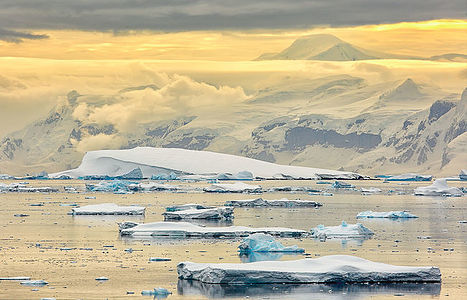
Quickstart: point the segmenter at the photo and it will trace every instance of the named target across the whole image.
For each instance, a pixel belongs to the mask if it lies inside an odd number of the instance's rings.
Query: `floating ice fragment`
[[[267,200],[260,198],[255,199],[241,200],[234,200],[226,201],[225,206],[246,207],[315,207],[322,206],[322,204],[314,201],[295,199],[297,200],[291,200],[284,198],[277,200]]]
[[[145,212],[145,207],[137,206],[120,206],[116,204],[112,203],[102,203],[104,204],[99,204],[83,206],[78,208],[73,208],[71,212],[72,215],[143,215]]]
[[[25,281],[30,280],[30,277],[19,276],[17,277],[0,277],[0,281]]]
[[[159,287],[152,290],[144,290],[140,293],[143,295],[158,296],[167,296],[173,293],[164,288]]]
[[[21,285],[32,286],[43,286],[48,284],[48,282],[43,280],[25,280],[20,282]]]
[[[418,218],[418,217],[405,211],[395,211],[383,212],[363,211],[365,212],[360,212],[357,216],[357,218],[387,218],[391,219],[406,218]]]
[[[252,193],[261,192],[262,188],[258,185],[252,185],[246,184],[242,182],[235,182],[237,183],[229,184],[217,184],[217,183],[203,189],[205,192],[218,193]]]
[[[197,280],[205,283],[218,284],[256,284],[287,283],[330,283],[335,282],[344,283],[389,282],[441,282],[441,274],[438,267],[419,267],[399,266],[373,262],[359,257],[343,255],[332,255],[313,259],[304,259],[292,261],[276,261],[254,262],[246,264],[224,263],[204,263],[182,262],[178,264],[177,271],[180,279],[191,280]]]
[[[306,250],[295,245],[287,247],[283,246],[280,242],[276,241],[274,237],[270,235],[261,233],[256,233],[244,238],[240,245],[238,246],[240,254],[248,254],[254,252],[289,252],[302,253]]]
[[[171,220],[178,219],[176,220],[187,219],[218,219],[229,220],[233,218],[233,208],[229,207],[216,207],[218,208],[200,209],[189,209],[181,211],[169,212],[163,213],[164,219],[167,220]]]
[[[339,181],[335,181],[332,185],[332,187],[337,189],[344,188],[355,188],[355,186],[351,184],[345,182]]]
[[[101,277],[95,278],[96,281],[106,281],[110,279],[108,278],[103,276]]]
[[[355,224],[348,224],[344,221],[342,221],[342,224],[338,226],[333,226],[327,227],[321,224],[311,230],[312,237],[323,239],[332,238],[368,238],[375,234],[369,229],[359,223]]]
[[[392,176],[385,178],[385,181],[431,181],[433,177],[430,175],[423,175],[411,173],[407,173],[407,174],[398,175],[396,176]]]
[[[181,211],[192,209],[205,209],[216,208],[213,206],[207,206],[199,204],[195,204],[189,203],[191,204],[175,205],[166,207],[166,211],[168,212]]]
[[[152,262],[159,262],[168,261],[172,261],[170,260],[172,259],[168,258],[153,257],[149,258],[149,261]]]
[[[419,187],[414,190],[414,194],[418,196],[452,196],[456,197],[464,195],[463,194],[461,190],[455,187],[450,187],[448,186],[445,178],[440,178],[442,179],[436,179],[431,186]]]

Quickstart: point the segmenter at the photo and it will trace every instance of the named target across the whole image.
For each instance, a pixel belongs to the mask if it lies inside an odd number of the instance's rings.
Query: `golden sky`
[[[224,61],[244,61],[251,60],[266,52],[278,52],[287,47],[297,38],[313,34],[327,33],[335,35],[343,40],[360,47],[370,50],[425,57],[448,53],[467,53],[467,20],[433,20],[431,21],[359,26],[355,27],[325,27],[302,30],[278,30],[214,31],[196,31],[169,33],[162,33],[151,31],[134,31],[117,34],[111,32],[71,30],[60,30],[34,31],[34,34],[46,34],[50,38],[32,40],[26,39],[19,43],[0,41],[0,57],[26,57],[73,60],[111,59],[152,60],[201,60]]]

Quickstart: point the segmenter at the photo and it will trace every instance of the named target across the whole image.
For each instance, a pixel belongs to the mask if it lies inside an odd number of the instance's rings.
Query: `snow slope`
[[[243,157],[206,151],[200,151],[172,148],[137,147],[132,149],[122,150],[111,150],[89,151],[84,157],[80,166],[76,169],[50,174],[50,178],[66,175],[74,178],[91,175],[99,175],[118,176],[140,167],[145,178],[163,172],[171,171],[181,174],[191,174],[238,173],[246,170],[251,172],[258,178],[273,178],[279,174],[298,179],[317,179],[322,174],[328,174],[347,179],[357,179],[363,177],[356,173],[304,167],[281,165]]]

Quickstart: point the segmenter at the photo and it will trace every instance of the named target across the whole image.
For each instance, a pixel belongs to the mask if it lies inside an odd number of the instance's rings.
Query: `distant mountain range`
[[[352,61],[376,59],[424,59],[442,61],[446,61],[467,62],[467,55],[453,53],[434,56],[426,58],[411,56],[406,56],[387,53],[378,52],[355,46],[340,39],[333,35],[327,34],[317,34],[295,40],[289,47],[278,53],[264,53],[255,60],[309,60],[332,61]]]
[[[66,103],[57,106],[45,117],[16,132],[5,137],[0,143],[0,172],[15,175],[40,171],[55,172],[78,167],[84,154],[76,146],[87,139],[104,137],[117,138],[121,141],[117,149],[126,149],[142,146],[204,150],[245,156],[271,162],[330,169],[338,169],[372,175],[376,173],[425,172],[433,174],[458,174],[467,161],[467,88],[460,96],[447,93],[435,87],[418,83],[411,79],[371,84],[361,78],[345,75],[335,75],[311,80],[283,77],[276,84],[260,89],[247,101],[213,115],[198,115],[188,114],[171,119],[138,124],[131,132],[121,132],[113,125],[81,121],[74,118],[74,112],[80,103],[98,103],[99,95],[82,95],[76,91],[69,92]],[[128,88],[114,92],[116,99],[126,92],[148,89],[157,90],[155,84]]]

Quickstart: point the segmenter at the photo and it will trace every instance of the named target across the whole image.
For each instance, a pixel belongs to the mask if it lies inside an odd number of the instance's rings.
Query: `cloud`
[[[241,102],[248,98],[241,87],[234,88],[227,86],[221,86],[217,87],[204,83],[195,81],[189,77],[178,75],[173,75],[170,81],[164,86],[157,90],[148,87],[144,89],[127,92],[119,96],[109,104],[94,106],[84,103],[80,103],[73,112],[73,117],[81,121],[102,124],[111,124],[120,131],[127,131],[133,129],[138,124],[167,119],[182,115],[195,115],[210,112],[215,112]]]
[[[0,40],[7,41],[5,42],[19,43],[23,41],[25,39],[36,40],[41,39],[45,39],[49,38],[49,36],[44,34],[33,34],[24,32],[20,32],[11,30],[8,30],[0,28]]]
[[[96,150],[113,149],[118,149],[124,144],[124,140],[122,137],[115,135],[97,134],[99,135],[85,137],[85,138],[78,142],[72,139],[72,143],[76,146],[76,150],[79,152],[84,153],[88,151]]]
[[[148,0],[136,1],[118,0],[86,0],[76,1],[44,0],[1,0],[0,5],[0,27],[28,29],[70,29],[108,31],[151,30],[162,31],[178,31],[232,29],[306,28],[321,25],[339,26],[390,23],[405,21],[416,21],[446,18],[464,19],[466,15],[465,0],[410,0],[287,0],[239,0],[235,1],[227,0]]]

